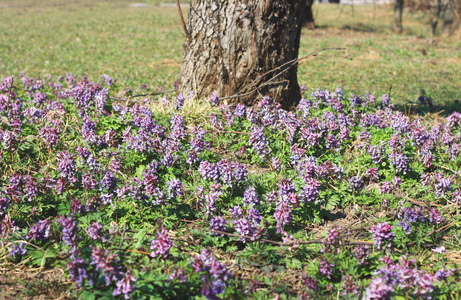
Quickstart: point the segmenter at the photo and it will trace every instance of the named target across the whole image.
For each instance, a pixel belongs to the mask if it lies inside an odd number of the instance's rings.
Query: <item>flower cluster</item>
[[[390,243],[395,238],[395,234],[396,233],[392,232],[393,226],[386,222],[385,222],[372,226],[370,232],[373,233],[374,245],[378,248],[376,249],[381,249],[384,242]]]
[[[207,249],[202,249],[200,256],[195,256],[191,261],[190,259],[190,264],[196,273],[201,274],[201,279],[204,284],[201,293],[208,299],[213,299],[211,300],[219,299],[218,295],[225,292],[226,283],[229,279],[233,277],[232,273],[228,270],[224,264],[216,260],[212,252]]]
[[[173,243],[168,235],[168,230],[167,230],[162,226],[156,235],[156,239],[152,240],[150,249],[152,250],[150,256],[154,258],[158,256],[162,256],[166,259],[170,250],[173,245]]]

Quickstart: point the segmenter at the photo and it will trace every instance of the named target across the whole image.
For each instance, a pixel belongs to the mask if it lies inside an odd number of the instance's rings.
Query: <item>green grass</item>
[[[153,5],[145,8],[129,8],[131,1],[116,0],[102,1],[25,0],[20,2],[8,0],[2,2],[0,29],[0,76],[18,75],[23,70],[29,77],[56,76],[70,72],[77,76],[87,75],[91,80],[98,80],[104,72],[116,79],[121,87],[137,88],[144,83],[152,88],[164,84],[170,85],[178,76],[182,54],[182,45],[184,38],[176,8],[154,5],[170,1],[159,0],[138,1]],[[389,31],[392,13],[389,7],[375,6],[351,6],[317,5],[315,9],[317,30],[313,31],[303,31],[300,52],[301,56],[325,47],[344,47],[352,60],[341,58],[346,53],[331,53],[334,57],[319,57],[308,60],[299,67],[299,82],[312,90],[316,88],[331,89],[342,87],[347,91],[362,94],[368,92],[378,96],[388,92],[401,104],[415,102],[423,88],[437,105],[445,106],[461,98],[461,41],[452,39],[431,38],[427,16],[420,13],[405,13],[404,18],[405,31],[403,35],[396,35]]]

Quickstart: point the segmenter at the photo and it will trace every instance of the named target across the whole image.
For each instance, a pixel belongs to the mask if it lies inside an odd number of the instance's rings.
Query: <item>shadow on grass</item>
[[[412,105],[404,104],[395,104],[395,108],[400,111],[408,115],[420,116],[431,115],[437,115],[441,117],[447,117],[455,112],[461,112],[461,104],[459,100],[455,100],[451,103],[448,103],[443,105],[439,105],[419,104],[410,104]]]
[[[361,23],[357,23],[355,24],[349,24],[341,26],[321,25],[315,25],[315,29],[336,29],[350,31],[358,32],[375,33],[393,33],[390,31],[390,27],[385,27],[379,28],[365,24]],[[307,30],[307,28],[304,29]]]

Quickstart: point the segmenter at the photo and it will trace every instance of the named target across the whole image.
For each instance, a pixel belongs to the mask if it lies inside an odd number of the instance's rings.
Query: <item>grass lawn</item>
[[[87,75],[91,80],[98,80],[102,74],[106,73],[118,81],[120,87],[135,89],[146,83],[149,88],[171,84],[178,76],[182,54],[183,35],[176,8],[159,6],[165,0],[148,0],[145,7],[132,7],[133,2],[120,0],[98,1],[27,0],[21,2],[6,0],[0,7],[2,18],[0,25],[0,76],[18,75],[23,70],[29,77],[58,76],[70,72],[77,76]],[[299,82],[311,90],[341,87],[350,93],[371,93],[378,96],[388,92],[400,105],[415,103],[423,88],[438,106],[446,106],[461,98],[460,90],[461,82],[461,41],[455,39],[433,38],[430,34],[429,18],[421,13],[405,12],[404,17],[405,34],[397,35],[389,30],[393,11],[387,6],[342,6],[323,4],[314,6],[317,29],[313,31],[303,30],[300,52],[300,57],[321,48],[344,47],[346,52],[324,52],[328,57],[318,57],[307,60],[299,67]],[[341,56],[349,56],[352,60],[346,59]]]

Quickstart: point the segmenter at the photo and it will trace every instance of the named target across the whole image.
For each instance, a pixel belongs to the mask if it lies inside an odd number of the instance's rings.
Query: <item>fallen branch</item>
[[[192,38],[189,32],[186,27],[182,12],[180,5],[180,4],[179,0],[176,0],[176,4],[178,9],[179,14],[183,28],[185,34],[188,40],[191,40]]]
[[[324,49],[317,50],[306,55],[302,57],[291,60],[273,69],[268,71],[254,79],[249,85],[243,87],[242,91],[236,94],[225,97],[219,99],[224,100],[242,97],[249,95],[255,92],[262,87],[268,85],[276,83],[270,83],[282,74],[287,70],[292,67],[297,66],[300,61],[305,60],[311,57],[319,56],[319,53],[329,50],[337,50],[335,51],[345,50],[345,48],[322,48]],[[282,70],[273,76],[267,81],[262,84],[258,85],[258,83],[261,79],[278,70]],[[347,56],[340,56],[340,57],[352,60]],[[337,56],[324,56],[327,57],[339,57]],[[250,92],[246,90],[251,89]]]

